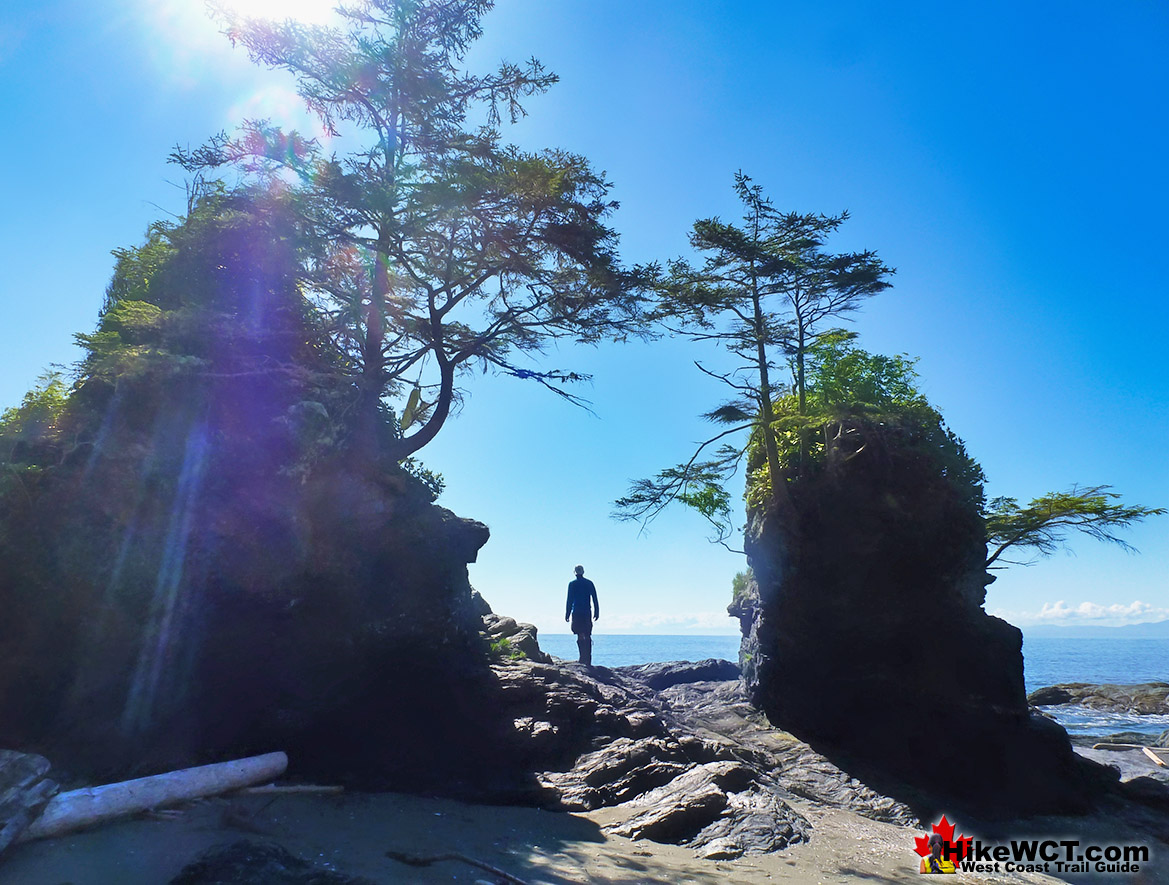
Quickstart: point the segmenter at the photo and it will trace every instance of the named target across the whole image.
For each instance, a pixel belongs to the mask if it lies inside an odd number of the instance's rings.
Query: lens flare
[[[245,16],[275,20],[291,19],[308,24],[324,24],[335,18],[333,11],[336,5],[336,0],[221,0],[225,6]]]
[[[145,731],[153,721],[157,700],[162,692],[182,685],[184,676],[174,664],[181,657],[178,636],[181,632],[178,623],[190,601],[182,598],[183,578],[188,544],[208,453],[207,431],[203,425],[196,425],[188,435],[183,464],[174,500],[163,553],[156,581],[149,618],[121,722],[123,733],[131,735]]]

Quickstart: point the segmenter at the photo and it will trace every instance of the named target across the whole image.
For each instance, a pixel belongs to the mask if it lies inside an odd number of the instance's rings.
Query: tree
[[[760,436],[765,453],[771,497],[776,507],[788,508],[776,437],[778,417],[775,404],[784,387],[776,383],[777,355],[789,357],[800,417],[807,409],[807,355],[823,322],[856,311],[865,299],[889,287],[888,276],[893,273],[872,251],[832,254],[824,250],[824,242],[848,217],[847,211],[835,216],[778,212],[749,177],[739,171],[733,188],[745,207],[742,227],[713,218],[696,221],[690,239],[692,247],[707,255],[700,269],[679,258],[664,269],[652,265],[644,271],[659,301],[654,316],[669,328],[696,341],[718,343],[742,362],[739,367],[723,375],[696,364],[699,370],[732,388],[734,397],[703,416],[727,428],[701,444],[689,461],[633,483],[628,494],[616,502],[616,518],[649,522],[674,500],[695,507],[716,529],[718,542],[724,543],[730,532],[730,500],[723,485],[736,471],[747,445],[721,444],[713,458],[700,460],[707,447],[748,429]]]
[[[319,144],[261,122],[248,122],[237,136],[220,135],[195,151],[176,150],[173,158],[191,172],[231,165],[274,188],[292,187],[307,238],[317,243],[316,257],[305,264],[305,280],[331,324],[332,339],[361,392],[361,441],[372,449],[390,397],[407,398],[398,423],[406,431],[389,445],[389,455],[403,460],[435,437],[459,398],[458,379],[475,366],[535,381],[578,403],[564,385],[583,376],[520,365],[517,356],[537,354],[550,339],[564,338],[589,343],[638,331],[638,297],[617,261],[615,234],[604,222],[616,204],[607,199],[609,185],[582,157],[558,149],[531,153],[501,144],[499,126],[503,113],[513,121],[523,114],[521,99],[544,91],[557,80],[534,59],[522,67],[504,62],[494,74],[474,75],[457,70],[467,48],[481,33],[480,21],[493,0],[372,0],[339,9],[343,28],[257,21],[220,8],[229,38],[245,47],[255,62],[292,72],[302,96],[330,133],[355,132],[368,144],[344,157],[326,153]]]
[[[1009,550],[1031,550],[1040,556],[1049,556],[1066,543],[1068,534],[1078,531],[1098,540],[1113,543],[1129,551],[1134,549],[1115,533],[1149,516],[1166,514],[1167,509],[1123,505],[1108,485],[1081,487],[1073,485],[1069,491],[1048,493],[1033,500],[1023,508],[1015,498],[1003,497],[992,499],[986,512],[986,521],[989,551],[985,567],[1001,568],[1003,564],[1016,564],[1000,558]]]

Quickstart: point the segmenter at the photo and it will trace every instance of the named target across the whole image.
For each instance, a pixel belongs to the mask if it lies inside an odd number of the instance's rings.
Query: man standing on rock
[[[571,620],[571,631],[577,635],[580,663],[591,667],[592,633],[593,620],[599,619],[599,604],[595,587],[592,581],[584,577],[584,567],[578,564],[575,568],[575,578],[568,586],[565,621]]]

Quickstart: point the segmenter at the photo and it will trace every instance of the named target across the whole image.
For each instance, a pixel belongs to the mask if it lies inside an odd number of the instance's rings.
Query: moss
[[[491,657],[496,659],[519,660],[526,660],[527,656],[522,650],[512,644],[509,639],[505,637],[489,641],[488,652]]]

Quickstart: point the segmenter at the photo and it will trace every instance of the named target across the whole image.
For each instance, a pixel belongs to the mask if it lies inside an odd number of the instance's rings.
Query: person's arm
[[[569,621],[572,608],[572,586],[570,582],[566,602],[566,611],[565,618],[566,622]]]
[[[590,582],[591,594],[593,604],[595,613],[594,616],[594,620],[599,619],[599,603],[596,591],[595,585]]]

